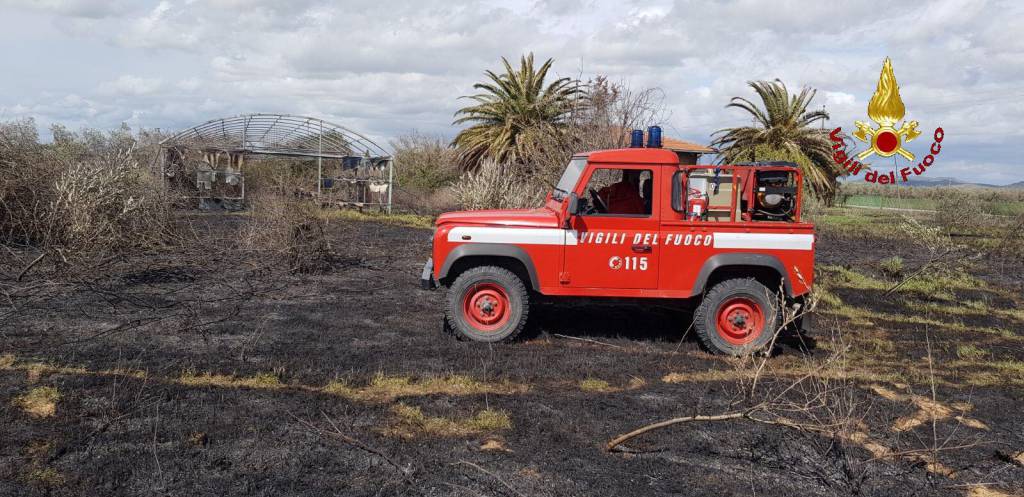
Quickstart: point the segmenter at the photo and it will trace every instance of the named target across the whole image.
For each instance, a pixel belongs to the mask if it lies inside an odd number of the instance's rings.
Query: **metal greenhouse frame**
[[[237,201],[241,202],[245,196],[243,168],[246,156],[274,156],[317,159],[317,183],[308,193],[325,205],[379,207],[390,213],[393,193],[393,161],[388,152],[365,136],[342,126],[322,119],[298,115],[257,113],[214,119],[179,132],[160,142],[161,152],[158,159],[161,173],[166,181],[185,165],[187,151],[201,153],[200,166],[194,174],[196,198]],[[325,161],[338,164],[339,176],[324,177]]]

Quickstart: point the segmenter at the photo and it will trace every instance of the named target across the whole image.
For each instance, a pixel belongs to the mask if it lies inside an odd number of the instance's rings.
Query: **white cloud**
[[[849,93],[837,91],[824,91],[823,95],[826,103],[835,106],[852,106],[856,100],[854,95]]]
[[[197,48],[202,42],[203,34],[199,30],[200,25],[190,22],[192,13],[199,11],[198,7],[177,8],[170,2],[165,0],[160,2],[144,15],[130,19],[123,30],[112,31],[117,34],[116,41],[122,46],[134,48],[158,48],[188,50]]]
[[[162,85],[162,81],[157,78],[146,78],[130,75],[122,75],[115,80],[104,83],[100,85],[100,91],[105,94],[112,95],[144,95],[151,94],[160,89]]]
[[[22,8],[37,10],[63,16],[95,19],[120,16],[130,9],[130,2],[123,0],[6,0],[0,3]]]
[[[194,78],[189,78],[183,79],[177,82],[175,86],[179,89],[185,92],[193,92],[201,88],[203,84],[199,78],[192,77]]]

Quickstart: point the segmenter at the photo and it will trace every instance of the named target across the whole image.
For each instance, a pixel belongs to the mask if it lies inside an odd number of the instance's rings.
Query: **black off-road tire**
[[[770,343],[780,324],[781,314],[776,298],[768,288],[753,278],[739,278],[721,281],[705,294],[701,303],[694,314],[694,328],[701,343],[710,352],[723,355],[742,356],[749,355],[760,351]],[[740,339],[745,343],[736,343],[736,335],[730,342],[729,333],[719,329],[720,313],[730,308],[724,306],[737,302],[745,302],[758,307],[761,313],[762,326],[756,331],[751,331],[749,339]]]
[[[483,342],[513,342],[526,328],[530,307],[530,294],[523,281],[513,272],[505,268],[494,266],[481,266],[469,269],[459,275],[448,290],[446,302],[444,329],[459,339]],[[483,287],[500,288],[507,300],[507,308],[508,318],[504,323],[492,330],[483,331],[472,322],[465,311],[466,299]]]

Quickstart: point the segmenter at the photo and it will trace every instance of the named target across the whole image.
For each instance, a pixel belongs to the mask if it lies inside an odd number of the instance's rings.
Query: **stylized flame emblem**
[[[890,59],[887,57],[884,62],[877,87],[868,105],[868,115],[871,120],[878,124],[878,128],[873,128],[864,122],[856,121],[857,130],[852,135],[858,139],[869,144],[869,148],[857,155],[858,160],[863,160],[873,154],[886,157],[898,154],[910,161],[915,161],[915,156],[904,148],[903,143],[911,141],[921,134],[917,129],[918,121],[904,122],[899,129],[895,128],[896,123],[904,118],[905,107],[899,93],[899,87],[896,80]]]

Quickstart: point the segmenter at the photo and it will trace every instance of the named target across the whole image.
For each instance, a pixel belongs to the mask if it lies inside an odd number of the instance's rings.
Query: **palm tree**
[[[486,70],[487,81],[475,84],[473,88],[482,92],[475,95],[463,97],[473,100],[475,104],[458,110],[453,125],[472,123],[455,137],[453,144],[459,151],[459,161],[465,169],[475,169],[483,159],[490,158],[502,163],[521,162],[542,135],[561,132],[582,91],[578,81],[568,78],[560,78],[546,85],[545,79],[553,61],[549,59],[539,68],[534,69],[534,57],[532,53],[521,58],[520,68],[515,71],[506,58],[502,58],[505,71],[502,75]]]
[[[808,107],[817,91],[805,86],[797,95],[790,95],[786,87],[779,79],[773,81],[754,81],[748,83],[761,98],[763,109],[746,98],[733,97],[727,107],[740,108],[753,116],[753,126],[720,129],[714,133],[712,145],[720,150],[720,163],[727,163],[757,160],[790,160],[796,162],[802,170],[806,186],[816,195],[827,203],[831,203],[837,188],[836,178],[845,173],[832,158],[833,151],[827,131],[814,127],[814,123],[829,119],[829,114],[823,110],[808,111]]]

